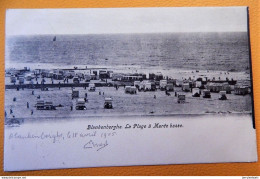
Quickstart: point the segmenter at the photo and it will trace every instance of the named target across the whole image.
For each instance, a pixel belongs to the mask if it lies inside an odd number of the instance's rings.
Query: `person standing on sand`
[[[31,111],[31,115],[33,115],[33,108]]]
[[[27,102],[27,108],[29,108],[29,102]]]

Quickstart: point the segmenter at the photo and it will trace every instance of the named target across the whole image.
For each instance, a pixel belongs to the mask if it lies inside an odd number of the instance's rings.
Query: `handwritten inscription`
[[[82,150],[94,150],[98,151],[103,150],[109,146],[109,141],[113,140],[112,138],[118,136],[119,130],[155,130],[179,128],[185,127],[181,124],[165,123],[151,123],[145,124],[133,123],[131,124],[125,124],[124,127],[118,124],[114,125],[87,125],[87,128],[85,128],[85,131],[78,130],[74,131],[66,130],[68,131],[60,131],[60,130],[48,132],[44,131],[24,132],[18,132],[19,130],[14,132],[10,132],[6,137],[7,139],[12,140],[43,140],[49,143],[57,144],[62,143],[68,141],[72,141],[77,145],[82,146]]]
[[[63,133],[62,133],[58,131],[55,133],[48,133],[42,132],[42,133],[38,135],[36,134],[32,134],[29,132],[25,135],[20,134],[16,132],[17,133],[12,133],[9,135],[9,139],[40,139],[42,140],[51,139],[53,143],[55,143],[61,139],[64,139],[64,137]]]
[[[90,140],[90,141],[86,143],[83,147],[85,149],[96,149],[96,151],[98,151],[106,147],[107,145],[108,147],[108,143],[106,139],[105,142],[95,142],[92,140]]]

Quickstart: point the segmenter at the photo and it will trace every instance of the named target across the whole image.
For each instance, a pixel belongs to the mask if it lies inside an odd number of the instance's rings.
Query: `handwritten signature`
[[[90,141],[86,143],[83,147],[85,149],[96,149],[98,151],[106,147],[107,145],[108,147],[108,143],[106,139],[105,142],[98,142],[100,143],[95,142],[92,140],[90,140]]]

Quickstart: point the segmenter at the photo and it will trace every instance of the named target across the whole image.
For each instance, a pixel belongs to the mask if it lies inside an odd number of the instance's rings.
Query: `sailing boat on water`
[[[56,41],[56,36],[54,36],[53,41]]]

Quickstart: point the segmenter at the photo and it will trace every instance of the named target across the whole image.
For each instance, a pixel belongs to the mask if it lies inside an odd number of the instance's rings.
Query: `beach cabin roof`
[[[78,101],[76,102],[81,103],[85,103],[85,102],[84,98],[80,98],[76,100]]]
[[[226,91],[220,91],[219,94],[224,95],[226,94]]]
[[[108,102],[112,102],[114,100],[111,98],[105,98],[105,101]]]
[[[205,90],[207,89],[203,90],[203,93],[206,94],[210,94],[210,90]]]

